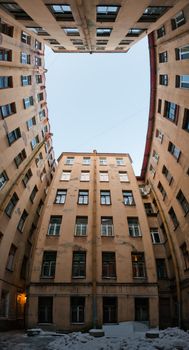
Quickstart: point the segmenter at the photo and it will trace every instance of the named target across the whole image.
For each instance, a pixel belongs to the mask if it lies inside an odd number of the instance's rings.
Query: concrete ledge
[[[90,331],[89,329],[89,334],[94,337],[103,337],[105,334],[103,330],[104,329],[91,329]]]

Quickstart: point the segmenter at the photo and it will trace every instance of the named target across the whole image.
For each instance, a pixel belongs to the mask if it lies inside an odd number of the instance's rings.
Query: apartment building
[[[125,53],[139,40],[157,28],[169,18],[181,10],[189,2],[186,0],[155,0],[126,1],[116,0],[112,1],[86,0],[79,1],[73,0],[64,1],[38,0],[27,1],[19,0],[15,2],[4,0],[0,2],[1,8],[22,24],[29,30],[36,34],[49,46],[57,53],[72,52],[104,53],[117,52]]]
[[[189,325],[188,317],[189,303],[188,299],[189,287],[189,220],[188,216],[189,208],[189,106],[189,4],[167,21],[166,21],[153,33],[149,36],[151,69],[151,95],[149,121],[147,136],[146,146],[141,177],[146,183],[150,184],[153,196],[164,219],[164,225],[170,250],[168,258],[173,268],[173,279],[172,290],[175,300],[178,315],[181,325],[187,328]],[[163,300],[165,310],[169,313],[173,306],[171,301],[168,297]]]
[[[150,199],[143,198],[132,168],[131,157],[127,154],[106,154],[95,152],[91,153],[64,153],[60,156],[58,165],[48,194],[35,251],[28,298],[29,304],[27,316],[28,327],[39,325],[45,328],[71,330],[100,326],[104,323],[113,323],[133,320],[148,322],[153,328],[159,324],[159,309],[158,289],[159,283],[163,286],[165,291],[170,294],[167,284],[170,272],[164,243],[165,239],[157,218],[156,209]]]
[[[30,262],[32,258],[32,250],[35,242],[35,238],[40,217],[46,195],[47,188],[51,182],[52,174],[55,165],[48,116],[45,87],[44,48],[44,44],[40,42],[36,36],[29,33],[22,26],[9,16],[0,12],[0,210],[0,288],[0,329],[23,326],[25,304],[26,300],[26,286],[28,282]]]

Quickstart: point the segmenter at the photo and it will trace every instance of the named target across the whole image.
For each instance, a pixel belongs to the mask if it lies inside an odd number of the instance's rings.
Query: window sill
[[[107,277],[109,276],[102,276],[102,279],[113,280],[117,280],[117,277],[115,276]]]
[[[43,279],[48,280],[46,279],[50,280],[48,279],[53,280],[54,280],[55,276],[40,276],[40,279]]]
[[[71,322],[72,325],[84,325],[86,323],[84,322]]]
[[[73,281],[75,279],[86,279],[86,276],[72,276]]]

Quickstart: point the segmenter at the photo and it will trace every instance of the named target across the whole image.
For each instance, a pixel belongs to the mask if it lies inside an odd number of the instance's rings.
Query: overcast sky
[[[140,174],[142,164],[148,119],[149,105],[149,61],[147,37],[137,44],[125,54],[78,54],[55,54],[46,46],[46,67],[49,71],[46,75],[47,98],[51,130],[54,134],[53,141],[56,159],[64,151],[91,152],[95,149],[99,152],[121,152],[129,153],[133,161],[136,176]]]

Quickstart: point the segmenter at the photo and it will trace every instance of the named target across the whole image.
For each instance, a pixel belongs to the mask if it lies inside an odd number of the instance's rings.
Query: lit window
[[[126,205],[130,206],[135,205],[134,197],[133,196],[133,192],[131,191],[122,191],[123,197],[123,203]]]
[[[176,75],[176,79],[175,86],[181,88],[189,89],[189,75]]]
[[[13,211],[16,206],[18,201],[19,201],[19,199],[16,193],[14,192],[12,196],[5,209],[5,213],[10,217],[12,216]]]
[[[60,180],[65,181],[69,181],[71,176],[71,171],[63,171],[61,176]]]
[[[145,262],[144,257],[144,253],[131,253],[132,261],[133,278],[145,278],[146,276]]]
[[[8,180],[8,177],[5,171],[4,170],[1,174],[0,172],[0,190],[5,186]]]
[[[75,232],[75,236],[86,236],[87,232],[88,217],[84,216],[85,217],[79,216],[76,217]]]
[[[10,88],[13,87],[12,81],[12,77],[10,76],[0,76],[0,89]]]
[[[175,17],[171,19],[172,30],[174,30],[179,27],[185,24],[185,19],[183,11],[179,11],[181,12],[177,13]]]
[[[48,229],[48,233],[46,233],[50,236],[56,236],[60,234],[60,229],[62,220],[62,216],[52,216],[51,215],[49,224]]]
[[[64,204],[66,199],[67,191],[67,190],[62,189],[58,189],[56,193],[55,202],[57,204]]]
[[[180,189],[176,197],[180,205],[184,212],[184,214],[187,214],[189,211],[189,203],[188,201],[185,197],[182,191]]]
[[[180,157],[181,153],[180,149],[175,146],[172,142],[169,142],[168,147],[168,152],[172,154],[174,158],[178,161]]]
[[[110,36],[112,29],[110,28],[97,28],[96,31],[96,35],[99,36]]]
[[[8,141],[10,146],[12,144],[21,137],[21,135],[20,128],[18,128],[9,133],[7,135]]]
[[[113,225],[113,218],[111,217],[101,217],[101,236],[105,236],[110,237],[114,236]]]
[[[28,216],[28,214],[26,210],[24,210],[22,214],[18,223],[17,228],[21,233],[23,230],[24,225]]]
[[[150,228],[150,232],[153,245],[154,244],[162,243],[161,242],[158,228]]]
[[[185,107],[184,114],[183,123],[182,128],[188,132],[189,132],[189,109],[186,109]]]
[[[102,252],[102,278],[116,278],[116,263],[115,252]]]
[[[127,172],[119,172],[119,176],[120,182],[129,182],[129,180]]]
[[[136,217],[128,217],[127,219],[129,231],[129,236],[134,237],[138,237],[142,236],[139,224],[138,218]]]
[[[88,190],[79,190],[78,197],[78,204],[80,204],[84,205],[88,204],[89,197],[89,193]]]
[[[81,170],[80,181],[89,181],[90,179],[90,172],[88,171],[82,171]]]
[[[74,323],[84,323],[85,315],[85,297],[79,297],[81,296],[77,297],[71,297],[70,303],[71,305],[71,322]]]
[[[169,213],[169,214],[174,226],[174,230],[175,229],[179,226],[179,222],[175,213],[174,209],[171,207],[168,213]]]
[[[100,171],[100,181],[103,182],[108,182],[109,180],[108,172],[106,172]]]
[[[41,274],[42,279],[43,278],[53,278],[55,277],[56,259],[57,252],[55,251],[44,251],[43,258]]]
[[[85,278],[86,276],[86,252],[84,251],[78,251],[80,252],[74,251],[76,252],[73,252],[72,270],[72,278]]]

